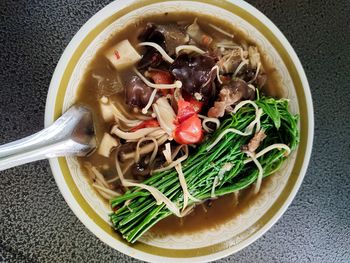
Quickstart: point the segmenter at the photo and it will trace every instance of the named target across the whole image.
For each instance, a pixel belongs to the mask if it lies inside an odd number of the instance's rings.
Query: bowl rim
[[[117,250],[132,257],[142,260],[151,261],[177,262],[181,261],[186,262],[202,262],[214,260],[227,256],[240,250],[252,243],[260,237],[269,229],[273,226],[286,210],[294,198],[299,189],[306,172],[311,155],[313,141],[314,127],[314,117],[312,100],[309,85],[303,68],[294,50],[282,33],[268,18],[253,6],[243,1],[237,0],[195,0],[192,2],[200,2],[212,4],[217,6],[229,4],[242,9],[247,12],[269,30],[280,43],[286,52],[292,62],[300,81],[306,105],[300,105],[304,107],[308,115],[304,117],[308,128],[306,134],[307,139],[304,151],[304,157],[301,167],[294,185],[283,203],[269,220],[260,229],[237,246],[232,246],[217,252],[203,256],[189,257],[169,257],[162,255],[154,255],[143,251],[137,250],[130,246],[117,241],[108,234],[102,231],[99,227],[79,205],[79,201],[68,187],[61,168],[58,158],[50,159],[50,163],[51,169],[57,184],[64,198],[69,206],[82,223],[101,240]],[[59,87],[62,81],[62,77],[68,66],[72,56],[86,36],[106,19],[111,17],[115,12],[129,8],[141,3],[141,0],[124,0],[112,2],[99,11],[86,22],[74,36],[64,51],[55,69],[50,85],[47,98],[45,112],[45,126],[50,125],[61,113],[55,108],[58,98],[63,101],[64,93],[60,92]],[[158,0],[144,0],[140,6],[162,2]]]

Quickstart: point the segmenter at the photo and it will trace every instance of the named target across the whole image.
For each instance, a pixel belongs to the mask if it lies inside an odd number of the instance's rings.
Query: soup
[[[94,188],[105,201],[110,203],[114,213],[110,218],[115,229],[120,232],[127,241],[134,242],[148,230],[166,235],[200,230],[221,224],[244,210],[245,206],[254,200],[268,180],[262,182],[263,178],[275,172],[298,143],[297,118],[288,112],[288,101],[275,98],[283,96],[277,71],[267,63],[267,55],[260,52],[253,39],[246,37],[239,28],[213,17],[190,13],[165,13],[159,15],[146,17],[130,24],[110,38],[102,49],[97,51],[84,76],[79,88],[76,102],[87,106],[93,111],[97,138],[99,146],[91,156],[79,158],[79,162]]]

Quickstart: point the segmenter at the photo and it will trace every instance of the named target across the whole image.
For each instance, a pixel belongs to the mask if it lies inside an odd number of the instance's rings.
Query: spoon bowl
[[[69,109],[49,127],[37,133],[22,139],[6,144],[0,146],[0,171],[16,166],[35,161],[48,158],[67,156],[85,156],[92,152],[96,147],[96,142],[93,119],[91,111],[84,106],[74,105]]]

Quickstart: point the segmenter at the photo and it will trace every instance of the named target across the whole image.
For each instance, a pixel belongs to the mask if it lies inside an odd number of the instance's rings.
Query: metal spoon
[[[43,159],[64,156],[84,156],[92,152],[96,147],[96,142],[92,114],[89,109],[83,106],[73,106],[67,111],[49,127],[35,134],[19,140],[6,144],[0,146],[0,171],[27,163]]]

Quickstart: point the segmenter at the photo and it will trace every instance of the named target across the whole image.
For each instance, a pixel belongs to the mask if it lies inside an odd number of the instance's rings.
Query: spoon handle
[[[96,146],[91,112],[83,106],[73,106],[50,126],[47,128],[35,134],[19,140],[6,144],[0,146],[0,171],[16,166],[42,159],[64,156],[84,156],[91,152]]]

